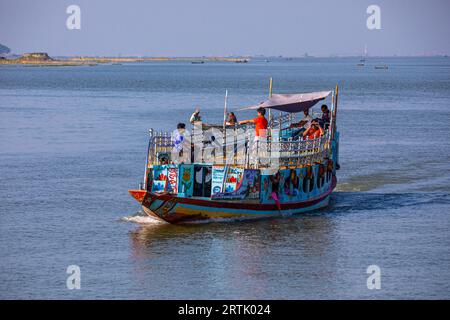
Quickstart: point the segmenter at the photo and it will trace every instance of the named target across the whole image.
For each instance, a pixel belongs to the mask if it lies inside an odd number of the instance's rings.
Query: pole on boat
[[[273,97],[272,96],[273,84],[273,79],[274,78],[270,77],[269,90],[269,98]],[[270,113],[270,110],[269,111]]]
[[[334,139],[334,137],[336,129],[336,118],[337,114],[338,98],[338,85],[337,83],[335,88],[334,103],[334,108],[332,118],[333,122],[332,135],[332,139]]]
[[[269,88],[269,98],[273,97],[272,96],[273,84],[273,79],[274,78],[270,77]],[[272,120],[271,117],[271,111],[270,107],[268,113],[269,125],[271,121]]]
[[[227,89],[225,93],[224,108],[224,115],[223,124],[223,128],[225,131],[226,124],[227,108],[228,91]]]
[[[227,103],[228,95],[228,91],[227,89],[225,93],[224,105],[224,109],[223,128],[223,158],[222,156],[225,165],[226,159],[226,127],[227,109]]]

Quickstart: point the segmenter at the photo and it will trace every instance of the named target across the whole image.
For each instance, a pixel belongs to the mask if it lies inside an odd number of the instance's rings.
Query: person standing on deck
[[[255,123],[255,137],[254,142],[252,148],[252,152],[253,160],[258,163],[258,156],[260,148],[264,149],[264,145],[260,142],[268,142],[263,140],[265,140],[267,136],[267,132],[268,122],[265,116],[265,109],[261,107],[257,109],[258,116],[256,118],[247,120],[239,121],[238,124],[240,125],[250,123]]]
[[[327,105],[325,104],[324,103],[321,107],[322,115],[321,119],[319,119],[319,123],[324,130],[327,130],[330,124],[330,110],[329,110]]]
[[[192,115],[191,114],[190,120],[189,120],[191,124],[195,124],[195,122],[199,122],[203,121],[201,119],[200,112],[200,108],[197,107]]]
[[[255,138],[258,137],[266,137],[266,133],[268,125],[268,121],[265,117],[265,109],[261,107],[257,109],[258,116],[256,118],[247,120],[243,120],[238,122],[239,125],[250,123],[254,123],[255,125]]]
[[[173,131],[171,138],[172,146],[173,144],[172,155],[172,160],[175,162],[182,162],[183,154],[183,147],[185,143],[186,139],[185,140],[186,130],[186,125],[183,123],[178,123],[177,128],[177,129]]]

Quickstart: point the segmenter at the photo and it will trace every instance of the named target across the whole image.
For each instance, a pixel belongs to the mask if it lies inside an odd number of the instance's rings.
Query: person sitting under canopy
[[[301,128],[294,131],[293,130],[292,137],[295,138],[302,135],[307,129],[310,125],[312,120],[312,118],[309,114],[309,109],[305,109],[307,110],[304,110],[304,116],[298,123],[294,123],[290,125],[290,128]]]
[[[321,119],[319,119],[319,123],[324,130],[327,130],[330,124],[330,119],[331,119],[330,115],[330,111],[327,105],[325,104],[324,103],[321,107],[322,115]]]
[[[311,123],[310,127],[303,133],[303,139],[306,140],[311,140],[316,139],[320,137],[324,134],[324,130],[322,128],[319,124],[319,121],[316,119],[314,119]]]

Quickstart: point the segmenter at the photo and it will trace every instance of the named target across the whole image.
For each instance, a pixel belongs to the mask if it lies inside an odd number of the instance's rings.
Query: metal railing
[[[283,166],[305,166],[322,162],[331,155],[331,135],[328,130],[321,137],[311,140],[296,140],[279,136],[279,132],[274,131],[264,139],[254,140],[253,131],[249,130],[245,135],[240,134],[232,135],[233,139],[228,138],[222,145],[210,140],[206,141],[195,141],[191,132],[185,137],[191,153],[196,153],[196,157],[190,156],[184,157],[184,161],[188,161],[212,164],[231,164],[238,165],[249,168],[260,168],[269,167],[274,165]],[[151,129],[148,148],[147,166],[162,164],[176,163],[171,157],[174,153],[174,145],[171,132],[157,131]],[[205,158],[205,154],[213,155]],[[194,147],[197,148],[194,152]]]

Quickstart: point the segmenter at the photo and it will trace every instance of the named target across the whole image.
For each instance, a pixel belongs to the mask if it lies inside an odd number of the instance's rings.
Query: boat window
[[[211,166],[194,166],[194,183],[193,196],[202,197],[210,197],[211,195],[212,168]]]

